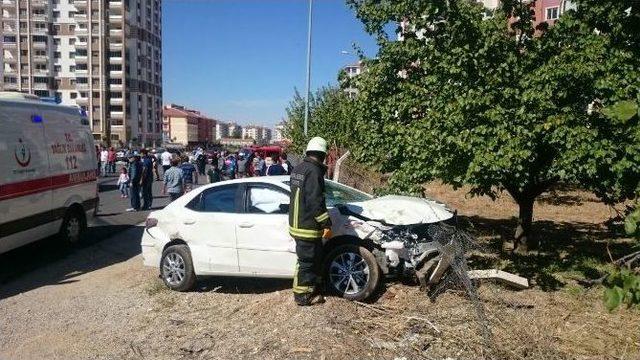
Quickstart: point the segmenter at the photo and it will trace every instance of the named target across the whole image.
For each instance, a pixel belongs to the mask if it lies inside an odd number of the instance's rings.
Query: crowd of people
[[[140,151],[120,150],[120,157],[113,147],[109,148],[103,147],[96,150],[99,161],[98,168],[100,173],[104,177],[117,174],[116,165],[119,157],[127,160],[120,169],[117,184],[122,198],[130,199],[131,207],[126,211],[141,211],[151,209],[153,200],[152,187],[154,181],[163,181],[162,195],[167,195],[172,201],[189,191],[200,182],[213,183],[232,179],[259,176],[267,176],[286,175],[291,173],[293,167],[286,155],[262,157],[258,154],[248,154],[237,152],[220,151],[207,154],[201,147],[182,153],[166,150],[159,152],[154,149],[141,149]],[[159,175],[162,168],[162,176]]]

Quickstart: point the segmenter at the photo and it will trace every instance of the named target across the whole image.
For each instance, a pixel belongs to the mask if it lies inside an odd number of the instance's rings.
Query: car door
[[[296,254],[291,251],[295,249],[294,241],[288,234],[288,220],[289,194],[283,189],[267,184],[247,184],[244,194],[244,213],[240,218],[237,230],[237,241],[240,272],[266,276],[275,276],[288,277],[293,276],[294,267],[297,259]]]
[[[239,272],[238,261],[238,255],[236,245],[236,229],[241,209],[241,187],[237,184],[230,184],[213,187],[205,190],[190,202],[187,205],[184,211],[180,212],[179,227],[182,238],[187,241],[191,250],[195,268],[205,273],[235,273]]]

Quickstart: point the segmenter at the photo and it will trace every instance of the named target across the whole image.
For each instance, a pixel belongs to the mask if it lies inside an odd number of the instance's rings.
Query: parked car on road
[[[34,96],[20,93],[0,92],[0,174],[0,254],[7,251],[57,233],[67,244],[79,241],[98,205],[98,196],[96,180],[96,168],[97,160],[94,142],[86,114],[82,114],[79,109],[45,102]]]
[[[230,180],[201,187],[182,196],[163,209],[149,214],[141,242],[144,265],[158,268],[166,287],[180,291],[190,290],[194,285],[197,276],[214,275],[284,278],[292,278],[296,261],[295,243],[288,233],[288,216],[290,191],[288,175]],[[441,256],[442,246],[437,246],[431,238],[407,235],[417,233],[426,226],[454,220],[454,214],[442,204],[432,200],[402,196],[387,196],[376,198],[368,194],[326,179],[327,206],[333,223],[331,239],[324,239],[324,271],[328,289],[350,300],[364,300],[372,294],[386,275],[402,275],[419,269],[424,281],[437,282],[451,259]]]

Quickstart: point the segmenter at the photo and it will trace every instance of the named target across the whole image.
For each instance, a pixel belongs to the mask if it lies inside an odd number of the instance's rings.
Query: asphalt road
[[[104,241],[117,242],[119,238],[115,235],[144,221],[150,211],[130,212],[125,211],[130,205],[129,199],[122,199],[116,185],[117,177],[98,178],[100,203],[97,215],[90,224],[83,243],[71,248],[66,248],[59,243],[56,237],[47,238],[0,255],[0,286],[25,274],[43,269],[48,265],[64,259],[80,249],[89,248]],[[160,196],[162,182],[156,181],[153,187],[154,200],[152,206],[152,210],[160,209],[168,203],[168,196]]]

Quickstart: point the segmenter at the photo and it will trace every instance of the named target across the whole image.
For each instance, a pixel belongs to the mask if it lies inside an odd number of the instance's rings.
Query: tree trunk
[[[534,245],[531,235],[531,229],[535,197],[530,198],[522,198],[518,200],[519,210],[518,224],[515,233],[514,252],[526,254],[530,248]]]

